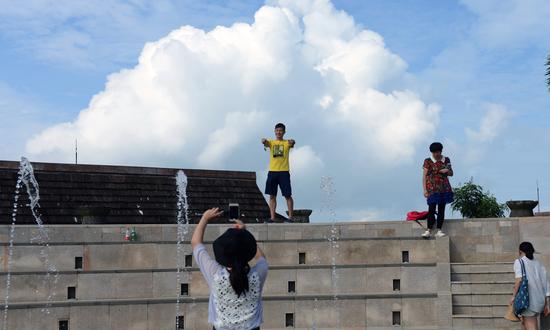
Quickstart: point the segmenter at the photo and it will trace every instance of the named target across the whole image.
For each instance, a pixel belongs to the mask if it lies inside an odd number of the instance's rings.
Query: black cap
[[[257,249],[257,244],[253,235],[247,229],[242,229],[230,228],[213,242],[213,248],[216,261],[223,266],[228,267],[233,267],[233,263],[236,261],[240,261],[242,263],[247,263],[255,257]]]

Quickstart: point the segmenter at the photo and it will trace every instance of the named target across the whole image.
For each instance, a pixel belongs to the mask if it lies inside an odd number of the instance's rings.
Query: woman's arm
[[[514,285],[513,290],[512,298],[510,299],[509,304],[512,305],[515,299],[516,294],[519,289],[520,284],[522,280],[522,278],[516,278],[515,281]]]
[[[206,211],[205,211],[195,229],[191,240],[191,244],[193,249],[198,245],[203,243],[204,232],[209,221],[220,216],[224,212],[219,210],[219,208],[212,208]]]
[[[447,168],[448,169],[447,176],[452,177],[454,173],[452,167],[451,163],[449,158],[447,158],[448,163]]]
[[[453,172],[451,163],[449,158],[447,156],[444,160],[445,165],[446,166],[438,171],[441,174],[443,174],[449,177],[452,176],[453,176],[454,172]]]
[[[255,257],[254,257],[256,260],[262,257],[265,259],[266,259],[265,255],[262,250],[258,245],[257,247],[257,251]]]
[[[546,283],[545,305],[544,310],[543,312],[545,317],[549,316],[550,314],[550,278],[549,278],[547,273],[546,268],[543,267],[543,278],[545,279]]]

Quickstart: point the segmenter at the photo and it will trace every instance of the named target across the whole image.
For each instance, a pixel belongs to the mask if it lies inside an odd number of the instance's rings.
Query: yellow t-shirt
[[[268,140],[270,149],[270,156],[269,171],[278,172],[289,171],[289,156],[290,146],[288,140]]]

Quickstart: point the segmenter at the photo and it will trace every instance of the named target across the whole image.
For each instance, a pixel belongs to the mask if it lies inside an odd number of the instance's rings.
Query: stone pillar
[[[512,200],[505,203],[511,209],[510,217],[534,217],[533,210],[538,204],[538,201],[530,200]]]

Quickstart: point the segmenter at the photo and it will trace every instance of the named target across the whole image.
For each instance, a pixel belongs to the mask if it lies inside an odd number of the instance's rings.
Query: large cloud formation
[[[411,162],[419,145],[427,142],[435,133],[439,117],[439,106],[427,104],[414,93],[402,87],[407,77],[406,63],[386,47],[381,36],[356,24],[351,16],[337,9],[327,0],[282,0],[264,5],[256,13],[252,24],[236,23],[229,27],[219,26],[209,32],[189,26],[183,26],[158,41],[146,44],[136,66],[110,75],[105,87],[73,121],[52,126],[29,140],[26,149],[35,160],[72,161],[74,142],[77,138],[82,162],[99,163],[157,165],[258,170],[264,169],[267,155],[263,154],[259,142],[260,136],[271,136],[273,125],[280,121],[287,124],[288,131],[301,147],[293,155],[297,170],[295,179],[310,183],[296,191],[306,193],[322,173],[358,176],[364,172],[366,164],[392,168],[399,164]],[[354,191],[353,184],[347,188]]]

